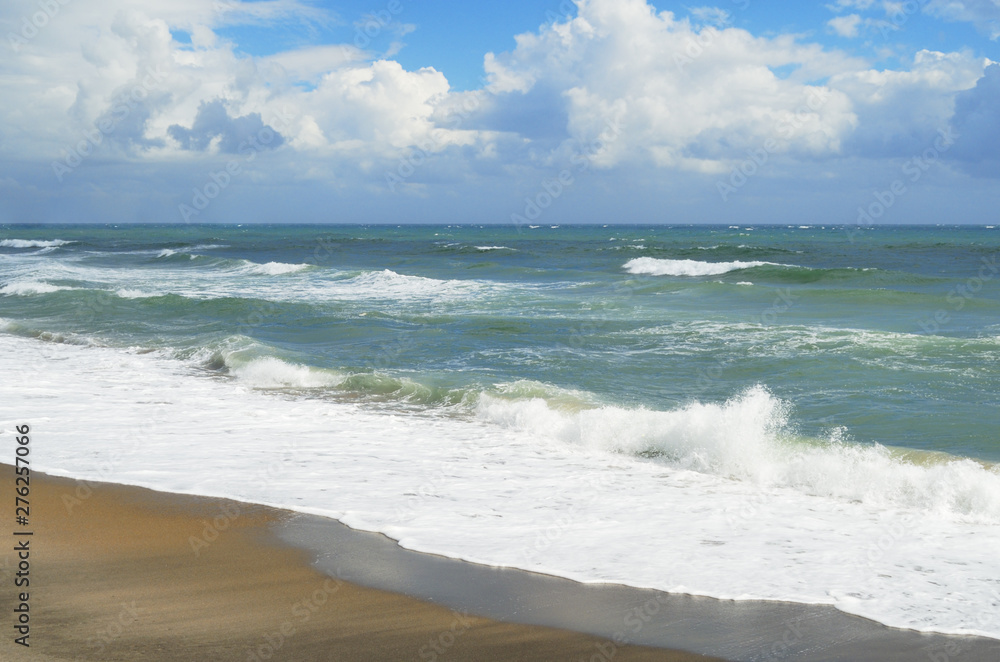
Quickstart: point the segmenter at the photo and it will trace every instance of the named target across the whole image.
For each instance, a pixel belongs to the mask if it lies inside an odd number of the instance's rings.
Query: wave
[[[22,296],[26,296],[38,294],[46,294],[63,290],[75,289],[70,287],[53,285],[48,283],[35,281],[23,281],[8,284],[0,289],[0,294],[7,295]]]
[[[345,280],[336,281],[340,284],[349,284],[351,291],[343,294],[357,293],[360,288],[367,296],[375,298],[390,298],[399,299],[450,296],[480,292],[486,288],[481,282],[470,280],[445,280],[400,274],[390,270],[366,272]]]
[[[475,246],[476,250],[486,252],[486,251],[503,250],[517,250],[504,246]]]
[[[52,332],[29,326],[21,322],[0,317],[0,332],[27,338],[32,338],[46,342],[61,344],[84,346],[100,346],[101,343],[94,339],[80,334]]]
[[[630,273],[638,275],[673,276],[707,276],[718,275],[741,270],[768,265],[777,266],[787,266],[774,263],[757,261],[747,262],[726,262],[716,263],[685,259],[678,260],[641,257],[629,261],[622,267]]]
[[[301,388],[306,389],[332,387],[342,382],[345,376],[332,371],[326,371],[308,366],[288,362],[272,357],[256,358],[230,367],[230,373],[239,380],[257,388]]]
[[[33,240],[11,239],[0,240],[0,247],[13,248],[52,248],[77,243],[74,241],[68,241],[56,239],[54,240]]]
[[[183,250],[163,249],[156,255],[156,259],[167,263],[177,263],[186,265],[195,261],[195,266],[212,268],[237,272],[243,274],[272,276],[298,272],[310,268],[310,264],[293,264],[278,262],[257,263],[246,259],[234,259],[208,256],[187,252],[185,250],[194,250],[199,247]],[[208,248],[221,247],[215,245],[208,245],[201,248]]]
[[[428,385],[409,378],[370,372],[355,373],[307,365],[290,358],[279,356],[280,352],[274,348],[245,336],[230,336],[208,347],[193,350],[168,352],[171,356],[193,362],[205,369],[226,374],[240,382],[255,389],[320,390],[324,396],[337,400],[359,401],[438,407],[449,407],[475,400],[475,391]]]
[[[114,291],[116,296],[125,299],[134,299],[155,298],[163,295],[129,288],[120,288]]]
[[[276,262],[270,262],[262,264],[246,261],[244,265],[239,269],[245,273],[255,275],[281,275],[298,272],[309,268],[312,265],[306,264],[292,264]]]
[[[491,423],[586,448],[643,457],[678,468],[773,488],[788,488],[810,495],[898,508],[910,508],[954,519],[1000,523],[1000,471],[972,460],[907,453],[877,445],[863,445],[846,440],[844,430],[834,430],[826,440],[808,440],[795,436],[790,419],[791,407],[759,385],[722,404],[692,404],[668,412],[607,406],[573,411],[542,398],[513,399],[484,394],[479,399],[475,415]]]

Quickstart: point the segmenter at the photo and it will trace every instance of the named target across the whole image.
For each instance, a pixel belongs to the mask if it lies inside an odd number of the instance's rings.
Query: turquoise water
[[[334,517],[353,527],[384,533],[410,549],[596,582],[613,582],[727,599],[777,599],[832,606],[891,626],[1000,637],[997,585],[1000,538],[1000,230],[968,227],[641,227],[69,226],[0,226],[0,439],[25,421],[32,426],[32,467],[55,474],[263,503]]]
[[[155,349],[198,364],[211,377],[249,376],[265,386],[323,398],[366,402],[388,409],[449,411],[461,417],[483,392],[524,399],[539,395],[577,410],[603,405],[665,411],[693,402],[722,402],[758,384],[791,407],[794,432],[808,438],[826,438],[833,432],[860,443],[943,452],[995,462],[1000,460],[1000,230],[975,227],[699,227],[211,226],[135,226],[5,226],[0,229],[0,313],[6,333],[146,351]],[[287,366],[304,367],[312,372],[291,375]]]

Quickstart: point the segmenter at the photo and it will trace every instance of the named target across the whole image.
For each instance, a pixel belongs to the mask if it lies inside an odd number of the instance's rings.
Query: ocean
[[[765,599],[827,605],[898,628],[1000,637],[1000,229],[992,227],[837,226],[152,226],[0,225],[0,437],[31,423],[33,468],[58,475],[245,500],[333,517],[353,527],[384,533],[410,549],[594,582],[610,582],[734,600]],[[88,491],[83,481],[67,508],[85,508]]]

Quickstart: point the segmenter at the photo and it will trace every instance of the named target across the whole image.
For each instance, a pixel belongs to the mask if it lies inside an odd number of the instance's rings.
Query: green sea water
[[[168,354],[197,366],[208,378],[234,379],[304,397],[363,402],[386,410],[466,412],[483,393],[522,399],[540,397],[568,411],[607,406],[665,411],[693,402],[721,402],[759,384],[790,407],[796,433],[811,439],[838,435],[856,442],[1000,461],[1000,229],[978,227],[620,226],[102,226],[0,226],[0,328],[7,334]]]

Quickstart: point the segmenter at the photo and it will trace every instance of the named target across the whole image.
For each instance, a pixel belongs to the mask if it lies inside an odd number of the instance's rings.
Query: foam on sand
[[[909,459],[887,449],[850,443],[835,435],[825,440],[796,439],[792,407],[759,386],[723,402],[699,402],[665,412],[594,405],[587,398],[529,383],[484,393],[467,417],[452,410],[416,414],[273,391],[333,381],[336,377],[275,357],[255,355],[245,339],[233,344],[246,360],[222,359],[235,379],[211,378],[190,359],[56,343],[0,334],[0,398],[20,419],[0,420],[0,436],[9,434],[16,423],[29,420],[41,442],[32,450],[38,469],[60,475],[113,481],[178,492],[235,498],[330,516],[357,528],[385,533],[407,548],[489,564],[519,567],[588,582],[611,582],[728,599],[768,599],[830,605],[898,628],[1000,637],[1000,612],[984,607],[996,602],[995,554],[1000,545],[997,509],[1000,481],[996,469],[969,460]]]

